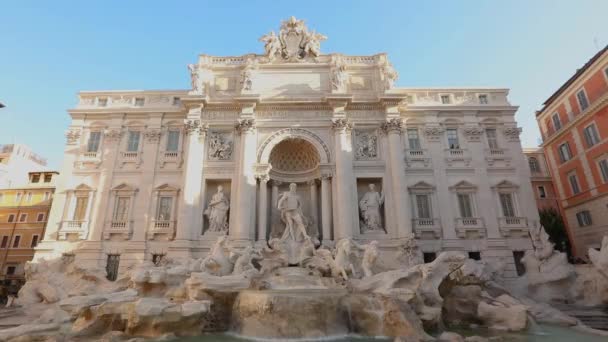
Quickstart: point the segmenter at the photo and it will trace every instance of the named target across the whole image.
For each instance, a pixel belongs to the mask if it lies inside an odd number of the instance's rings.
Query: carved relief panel
[[[366,130],[355,130],[354,138],[355,156],[357,160],[374,160],[378,158],[378,135],[377,130],[371,129]]]
[[[227,161],[232,159],[233,145],[233,134],[229,132],[209,131],[207,139],[207,159],[213,161]]]

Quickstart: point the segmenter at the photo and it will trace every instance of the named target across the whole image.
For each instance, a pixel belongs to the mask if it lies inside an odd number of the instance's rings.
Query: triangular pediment
[[[137,189],[125,183],[122,183],[112,188],[112,191],[134,191]]]
[[[160,185],[153,190],[160,191],[179,191],[179,188],[176,187],[167,183]]]
[[[422,181],[421,181],[408,188],[412,189],[427,190],[431,190],[435,188],[434,186],[426,182]]]
[[[518,188],[519,186],[507,180],[504,180],[493,186],[493,188],[498,189],[511,189]]]
[[[477,186],[467,181],[465,181],[463,180],[450,187],[451,190],[467,190],[476,189],[477,187]]]
[[[80,184],[74,188],[74,191],[92,191],[93,189],[89,186],[83,183]]]

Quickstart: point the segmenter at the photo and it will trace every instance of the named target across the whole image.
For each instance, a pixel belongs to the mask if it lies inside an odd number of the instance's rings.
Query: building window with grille
[[[588,226],[592,224],[592,220],[590,211],[586,210],[584,210],[577,213],[576,216],[579,226],[582,227]]]
[[[16,235],[13,240],[12,248],[19,248],[21,237],[20,235]]]
[[[431,203],[431,199],[429,194],[416,194],[415,196],[416,204],[417,218],[423,218],[430,219],[432,218]]]
[[[481,260],[481,253],[479,252],[468,252],[468,256],[469,258],[477,261]]]
[[[545,198],[547,197],[546,192],[546,190],[544,186],[538,186],[538,190],[539,198]]]
[[[159,204],[157,214],[157,220],[160,221],[170,221],[171,219],[171,214],[173,201],[173,197],[165,196],[161,196],[159,199]]]
[[[38,213],[37,216],[37,222],[44,222],[45,220],[45,213]]]
[[[409,147],[412,150],[420,150],[421,148],[420,140],[419,138],[418,129],[407,129],[407,135],[408,139]]]
[[[504,217],[516,217],[515,206],[514,207],[513,194],[511,193],[500,193],[499,195],[502,211]]]
[[[88,197],[82,196],[77,196],[76,199],[75,207],[73,216],[73,220],[76,221],[84,221],[86,216],[86,212],[88,204]]]
[[[589,107],[589,103],[585,92],[582,88],[578,93],[577,91],[577,99],[580,106],[581,111],[583,111]]]
[[[107,257],[106,272],[107,276],[106,274],[107,279],[111,281],[115,281],[117,279],[119,267],[120,259],[120,255],[116,254],[109,254]]]
[[[15,275],[16,271],[16,266],[7,266],[7,269],[6,274],[10,276]]]
[[[34,235],[33,234],[32,239],[30,246],[31,248],[35,248],[36,247],[38,243],[39,237],[38,235]]]
[[[89,138],[87,144],[87,152],[98,152],[100,144],[101,138],[101,132],[97,131],[93,131],[95,132],[90,132]]]
[[[451,102],[451,100],[450,95],[441,95],[440,97],[442,105],[443,104],[450,104]]]
[[[558,113],[554,113],[552,116],[552,120],[554,128],[556,131],[560,129],[561,129],[562,126],[560,118]]]
[[[571,159],[572,157],[572,155],[568,142],[564,143],[559,146],[559,150],[560,160],[562,163],[567,161]]]
[[[480,94],[478,97],[480,105],[481,104],[488,104],[488,95],[484,94]]]
[[[25,223],[27,221],[27,217],[28,215],[24,213],[22,213],[19,218],[19,223]]]
[[[576,173],[570,173],[572,174],[568,175],[568,179],[571,187],[572,194],[575,195],[581,192],[578,180]]]
[[[595,124],[592,124],[584,128],[583,133],[584,131],[584,136],[587,147],[591,147],[595,145],[600,141],[598,133]]]
[[[117,197],[115,207],[113,220],[116,222],[126,222],[128,219],[128,212],[131,198],[126,196],[119,196],[121,197]]]
[[[499,148],[497,138],[496,129],[492,128],[493,129],[487,129],[485,130],[488,143],[490,149],[497,149]]]
[[[433,262],[436,258],[436,253],[434,252],[423,252],[423,257],[424,263],[428,263]]]
[[[604,183],[608,183],[608,159],[604,159],[600,161],[599,161],[598,165],[599,165],[600,172]]]
[[[446,130],[446,131],[448,142],[448,147],[451,149],[460,149],[457,129],[453,128],[450,128]]]
[[[462,218],[469,218],[473,217],[473,209],[472,205],[471,194],[465,193],[460,193],[458,194],[457,194],[459,209],[460,214]]]
[[[40,180],[40,174],[32,174],[31,179],[31,183],[38,183]]]
[[[169,130],[167,133],[167,138],[166,151],[171,152],[177,152],[179,149],[180,131],[178,130]]]
[[[7,248],[9,239],[9,236],[4,236],[3,235],[2,240],[0,244],[0,248]]]
[[[15,220],[15,214],[9,214],[7,220],[8,223],[13,223]]]
[[[51,175],[53,174],[48,173],[50,174],[45,174],[44,177],[44,183],[50,183],[51,181],[53,176]]]
[[[181,103],[181,98],[179,97],[173,97],[172,105],[177,106],[181,105],[182,101]]]
[[[525,274],[525,267],[522,261],[522,260],[524,256],[524,251],[513,251],[513,256],[517,274],[519,276]]]
[[[138,152],[139,148],[140,138],[141,132],[137,131],[130,131],[128,132],[127,151],[130,152]]]
[[[529,157],[528,160],[530,170],[532,173],[536,173],[540,172],[540,166],[537,158],[535,157]]]

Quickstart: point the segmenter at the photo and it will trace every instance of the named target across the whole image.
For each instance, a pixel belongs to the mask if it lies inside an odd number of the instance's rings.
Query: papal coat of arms
[[[327,37],[314,31],[309,32],[303,20],[299,20],[292,16],[289,20],[282,21],[279,34],[277,36],[273,30],[268,34],[261,37],[259,40],[265,43],[265,53],[269,60],[272,61],[279,57],[288,61],[298,61],[306,59],[308,57],[316,57],[320,55],[320,42],[327,39]]]

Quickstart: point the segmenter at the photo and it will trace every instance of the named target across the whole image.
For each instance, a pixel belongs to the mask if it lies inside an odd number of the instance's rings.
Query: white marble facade
[[[282,23],[279,33],[262,36],[266,53],[229,57],[200,55],[197,62],[188,66],[193,81],[189,90],[163,91],[81,91],[77,107],[68,111],[72,117],[65,152],[65,159],[44,240],[37,248],[36,259],[70,253],[82,261],[104,267],[108,255],[120,255],[120,266],[162,255],[171,257],[202,256],[219,236],[226,233],[235,245],[262,244],[283,233],[284,226],[276,201],[295,182],[307,233],[319,243],[330,245],[347,236],[359,241],[377,240],[382,253],[394,252],[413,233],[422,252],[430,254],[445,250],[479,252],[482,259],[499,259],[507,265],[507,276],[515,276],[514,253],[531,249],[528,230],[539,222],[530,182],[529,170],[520,145],[519,132],[514,116],[517,108],[507,101],[508,89],[486,88],[395,88],[397,75],[386,54],[355,56],[320,53],[320,43],[325,37],[308,29],[303,22],[292,18]],[[367,215],[362,208],[371,208]]]

